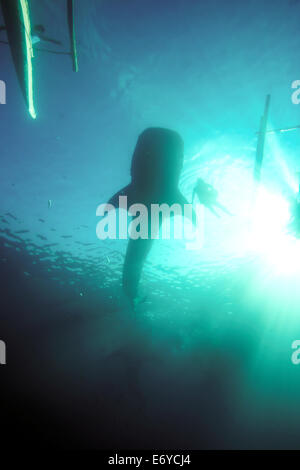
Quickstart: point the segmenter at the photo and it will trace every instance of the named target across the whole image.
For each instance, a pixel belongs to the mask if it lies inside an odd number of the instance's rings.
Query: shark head
[[[139,137],[134,152],[131,165],[131,172],[132,184],[139,188],[142,188],[150,193],[162,195],[177,189],[183,164],[184,152],[184,144],[182,139],[178,133],[168,129],[162,128],[147,128]]]

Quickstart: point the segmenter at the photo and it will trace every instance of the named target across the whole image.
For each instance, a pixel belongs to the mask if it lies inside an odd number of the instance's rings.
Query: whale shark
[[[156,128],[152,127],[145,130],[139,135],[132,159],[130,172],[131,176],[131,183],[112,196],[107,203],[119,209],[119,196],[126,196],[128,206],[138,203],[150,208],[151,204],[166,204],[170,207],[174,204],[179,204],[183,210],[188,201],[179,190],[178,186],[184,158],[184,143],[180,135],[175,131],[165,128]],[[132,303],[137,298],[139,282],[144,264],[153,243],[153,237],[129,239],[123,269],[123,290]],[[151,221],[150,210],[148,210],[148,230],[151,231]],[[195,225],[197,219],[193,211],[190,218]]]

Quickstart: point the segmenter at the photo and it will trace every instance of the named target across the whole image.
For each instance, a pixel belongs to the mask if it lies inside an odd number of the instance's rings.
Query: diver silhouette
[[[218,191],[211,185],[207,183],[199,177],[193,191],[192,204],[194,201],[195,196],[197,196],[200,203],[209,209],[216,217],[221,218],[215,208],[219,208],[228,215],[233,216],[233,214],[224,207],[218,200]]]

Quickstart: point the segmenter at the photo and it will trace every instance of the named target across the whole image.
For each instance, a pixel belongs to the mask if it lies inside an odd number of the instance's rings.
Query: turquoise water
[[[21,410],[23,405],[41,423],[42,437],[58,446],[57,427],[64,429],[59,445],[88,447],[259,448],[298,448],[300,368],[291,362],[292,342],[299,338],[299,310],[300,242],[287,234],[286,226],[289,218],[288,196],[297,190],[299,130],[267,135],[261,187],[255,194],[253,174],[258,129],[267,93],[272,94],[268,129],[299,125],[299,107],[291,102],[292,81],[299,79],[299,2],[277,1],[182,1],[89,1],[76,3],[79,73],[73,74],[69,57],[36,53],[34,71],[37,120],[32,122],[26,112],[7,48],[1,45],[1,78],[7,82],[7,104],[1,107],[1,171],[0,175],[1,293],[8,307],[3,309],[1,339],[6,340],[13,364],[7,367],[7,392],[12,389]],[[129,182],[130,162],[138,134],[150,126],[164,126],[178,131],[185,141],[185,158],[179,186],[189,201],[198,176],[218,188],[221,202],[235,214],[218,219],[206,209],[202,214],[203,244],[195,251],[187,250],[184,240],[156,241],[144,267],[140,288],[145,299],[133,314],[121,290],[121,276],[127,241],[96,239],[96,208]],[[63,2],[30,1],[33,21],[46,26],[48,35],[62,40],[68,49],[67,24]],[[20,371],[20,357],[26,357],[24,370]],[[51,414],[55,417],[47,429],[45,423]]]

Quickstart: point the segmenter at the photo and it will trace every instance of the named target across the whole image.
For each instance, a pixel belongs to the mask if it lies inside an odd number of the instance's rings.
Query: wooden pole
[[[265,105],[264,113],[261,119],[260,123],[260,127],[257,144],[255,164],[254,173],[254,180],[259,184],[261,176],[261,171],[263,160],[264,152],[265,138],[267,131],[267,123],[270,104],[270,100],[271,96],[267,94]]]
[[[69,30],[71,45],[71,53],[73,64],[73,68],[74,72],[78,72],[78,58],[77,54],[76,37],[75,30],[74,9],[74,0],[67,0],[67,6],[68,18]]]

